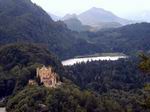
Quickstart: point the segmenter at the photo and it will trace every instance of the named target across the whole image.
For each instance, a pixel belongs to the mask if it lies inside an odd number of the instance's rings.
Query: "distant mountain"
[[[73,31],[79,31],[77,32],[85,31],[89,31],[93,28],[87,25],[83,25],[77,18],[69,18],[71,19],[64,20],[64,22],[67,26],[67,27]]]
[[[78,18],[76,14],[66,14],[62,19],[62,20],[66,20],[74,18]]]
[[[54,22],[48,14],[41,8],[34,4],[29,0],[0,0],[0,46],[10,43],[35,43],[41,46],[47,47],[50,51],[56,54],[59,58],[64,59],[76,56],[77,55],[91,54],[99,52],[110,52],[112,51],[117,52],[115,51],[122,52],[129,52],[141,50],[149,50],[149,41],[150,33],[149,35],[150,29],[149,31],[150,27],[148,23],[135,25],[130,25],[126,27],[119,28],[112,30],[98,32],[94,33],[86,32],[80,33],[74,32],[68,29],[66,24],[63,23],[65,22],[57,21],[59,22]]]
[[[114,22],[119,23],[123,25],[129,24],[130,22],[130,21],[119,17],[112,13],[112,12],[104,10],[105,9],[97,8],[94,7],[90,9],[89,10],[84,12],[79,15],[78,16],[79,20],[84,24],[89,25],[96,25],[98,23]]]
[[[94,7],[78,15],[74,14],[67,14],[61,19],[67,24],[68,24],[70,29],[75,30],[77,27],[78,26],[80,32],[81,26],[81,24],[80,25],[80,29],[79,26],[79,22],[82,23],[83,25],[87,25],[91,27],[88,31],[97,31],[102,29],[115,28],[121,27],[122,25],[131,24],[132,22],[135,23],[132,21],[130,21],[119,17],[112,13],[112,12],[104,10],[105,9],[97,8]],[[79,19],[78,20],[78,25],[74,24],[75,23],[72,19]],[[76,21],[77,24],[77,20]]]
[[[100,23],[95,24],[97,25],[92,25],[93,29],[93,31],[98,31],[104,29],[117,28],[121,27],[123,26],[119,23],[115,22],[102,22]]]
[[[61,58],[66,58],[71,57],[75,55],[82,54],[86,52],[91,48],[88,47],[92,46],[84,40],[82,39],[78,39],[79,35],[79,34],[71,32],[73,31],[68,30],[67,26],[62,22],[61,21],[57,22],[54,22],[48,14],[41,8],[31,2],[31,0],[0,0],[0,45],[11,43],[17,43],[15,42],[22,43],[37,43],[46,47],[48,47],[49,50],[54,53]],[[81,47],[81,45],[83,49],[79,49],[78,46]]]
[[[50,17],[55,21],[57,21],[61,20],[61,17],[55,15],[51,13],[49,13]]]

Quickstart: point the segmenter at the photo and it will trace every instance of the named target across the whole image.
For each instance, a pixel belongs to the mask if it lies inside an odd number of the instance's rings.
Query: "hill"
[[[78,15],[74,14],[67,14],[63,17],[62,18],[63,21],[66,20],[74,18],[77,18]]]
[[[85,31],[89,31],[93,28],[87,25],[83,25],[77,18],[69,18],[71,19],[64,20],[64,22],[67,26],[67,27],[73,31],[79,31],[77,32]]]
[[[62,66],[61,63],[56,56],[51,53],[46,49],[32,44],[22,44],[24,45],[18,44],[10,44],[12,45],[7,45],[0,48],[0,92],[0,98],[6,96],[7,96],[18,90],[23,89],[23,87],[27,85],[29,79],[33,79],[36,75],[36,67],[43,65],[49,65],[53,67],[56,73],[58,73],[61,77],[64,73],[64,71]]]
[[[68,77],[72,79],[75,83],[79,85],[82,89],[69,82],[63,84],[57,88],[46,88],[42,86],[33,85],[27,86],[22,90],[16,93],[9,97],[8,101],[6,104],[6,108],[8,112],[16,112],[14,111],[23,112],[41,111],[48,112],[50,111],[55,112],[73,112],[71,111],[80,112],[123,112],[128,111],[135,112],[139,111],[140,112],[150,112],[149,104],[150,94],[149,90],[146,90],[146,85],[150,83],[149,76],[144,76],[137,68],[137,59],[131,59],[129,60],[110,61],[88,62],[87,64],[83,63],[74,65],[75,66],[67,67],[66,69],[69,73]]]
[[[74,47],[74,46],[79,45],[81,41],[85,44],[81,45],[87,47],[87,42],[82,39],[78,39],[79,35],[70,31],[64,23],[60,21],[56,22],[54,22],[46,12],[41,8],[35,4],[34,4],[29,0],[0,0],[0,45],[6,44],[9,43],[21,42],[32,43],[39,43],[47,47],[51,51],[61,58],[65,58],[70,57],[78,53],[79,53],[80,55],[79,50]],[[80,51],[80,52],[85,52],[84,50]]]
[[[96,33],[89,32],[83,33],[88,35],[86,36],[85,36],[87,40],[88,41],[100,47],[101,45],[102,49],[100,49],[104,52],[122,52],[126,54],[133,55],[134,55],[139,52],[149,52],[150,48],[150,44],[149,46],[150,40],[150,24],[148,23],[136,23],[138,24],[129,25],[119,28],[107,30],[101,31],[96,32]]]
[[[54,20],[52,21],[57,21],[61,20],[61,17],[55,15],[51,13],[49,13],[50,17]]]
[[[115,22],[119,23],[123,25],[129,24],[130,22],[130,21],[119,17],[112,13],[112,12],[104,10],[104,9],[94,7],[82,13],[78,16],[79,20],[84,24],[89,25],[93,26],[91,25],[96,25],[97,23],[106,22]]]
[[[150,27],[148,23],[144,23],[140,24],[130,25],[115,29],[101,31],[94,33],[96,32],[85,32],[81,33],[70,31],[64,23],[60,21],[56,22],[54,22],[46,12],[38,6],[34,4],[29,0],[0,0],[0,45],[2,45],[10,43],[37,43],[41,46],[47,47],[50,51],[56,54],[60,59],[64,59],[76,56],[77,55],[91,54],[95,53],[104,52],[123,52],[128,54],[138,52],[139,50],[148,51],[149,49],[149,27]]]

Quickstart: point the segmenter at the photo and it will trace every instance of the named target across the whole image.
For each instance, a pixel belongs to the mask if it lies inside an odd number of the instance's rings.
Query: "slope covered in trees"
[[[89,89],[89,88],[100,93],[107,92],[108,92],[112,89],[114,89],[128,91],[132,89],[142,88],[146,82],[146,81],[150,82],[148,79],[149,76],[145,76],[145,78],[143,74],[138,68],[138,60],[136,59],[125,59],[127,60],[122,59],[121,60],[115,61],[96,61],[85,63],[77,64],[73,66],[69,66],[65,68],[67,68],[70,75],[66,76],[70,79],[73,80],[74,83],[83,88]]]
[[[61,58],[66,58],[74,55],[81,54],[87,52],[86,47],[90,48],[86,41],[82,39],[78,39],[76,38],[80,36],[78,34],[68,30],[67,26],[62,22],[61,21],[55,22],[51,19],[49,15],[42,9],[36,5],[34,4],[29,0],[0,0],[0,43],[1,45],[9,43],[21,42],[34,43],[39,43],[49,48],[49,50],[53,52],[58,56]],[[80,46],[80,42],[82,45],[83,49],[79,49],[74,46]]]
[[[73,66],[69,67],[69,66],[65,68],[68,70],[68,74],[70,74],[66,77],[71,80],[83,89],[86,89],[94,91],[100,94],[102,98],[103,97],[107,99],[104,100],[112,99],[112,100],[117,102],[118,104],[122,106],[121,112],[127,111],[135,112],[137,111],[142,112],[146,112],[150,111],[149,109],[150,95],[149,87],[150,81],[150,75],[146,75],[140,71],[139,66],[139,59],[135,59],[135,57],[133,58],[124,60],[112,61],[96,61],[85,63],[77,64]]]
[[[87,40],[96,45],[100,47],[101,46],[103,52],[122,52],[126,54],[135,54],[140,51],[149,52],[150,48],[150,29],[150,24],[148,23],[141,23],[137,24],[134,24],[125,26],[120,28],[107,30],[103,31],[101,31],[94,33],[90,33],[86,32],[85,35],[87,35]]]
[[[129,54],[136,52],[140,50],[148,51],[150,48],[149,44],[150,40],[149,39],[150,35],[149,33],[150,25],[147,23],[138,24],[126,26],[119,28],[105,31],[93,32],[94,33],[89,32],[79,33],[70,31],[64,23],[60,21],[56,22],[54,22],[46,12],[38,6],[34,4],[29,0],[0,0],[0,45],[6,44],[9,43],[24,42],[29,43],[38,43],[46,47],[52,52],[62,59],[64,59],[72,57],[77,55],[90,54],[102,52],[123,52]]]
[[[29,79],[34,79],[36,75],[36,67],[43,65],[41,64],[48,65],[49,65],[53,67],[56,73],[57,73],[62,76],[64,71],[60,61],[59,62],[58,58],[48,51],[47,49],[30,44],[26,44],[22,45],[18,44],[13,44],[11,45],[7,45],[0,48],[0,98],[12,94],[12,92],[18,90],[23,89],[23,87],[27,84]]]
[[[150,76],[144,76],[137,68],[137,64],[138,64],[137,60],[131,60],[120,60],[116,62],[109,62],[105,61],[101,62],[90,62],[86,64],[84,63],[75,65],[71,67],[67,67],[68,73],[71,75],[65,75],[82,88],[82,90],[71,82],[66,82],[62,84],[59,88],[55,89],[49,89],[42,86],[28,86],[23,90],[15,94],[10,97],[7,103],[7,112],[26,112],[39,111],[50,112],[48,111],[57,112],[73,112],[71,111],[78,112],[150,112],[149,98],[150,100],[150,91],[145,89],[144,85],[150,82]]]

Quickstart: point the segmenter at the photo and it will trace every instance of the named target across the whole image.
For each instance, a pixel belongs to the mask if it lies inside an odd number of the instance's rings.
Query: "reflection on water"
[[[109,60],[113,61],[123,58],[127,58],[127,56],[102,56],[98,57],[89,57],[79,58],[75,58],[62,61],[62,64],[65,66],[70,66],[75,64],[78,63],[90,61],[94,61],[105,60]]]

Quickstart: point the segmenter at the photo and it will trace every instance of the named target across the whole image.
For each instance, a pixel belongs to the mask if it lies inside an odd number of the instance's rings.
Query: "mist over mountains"
[[[94,7],[78,15],[76,14],[66,14],[64,17],[60,18],[59,16],[59,19],[65,22],[69,29],[74,30],[72,31],[77,31],[72,27],[76,27],[77,28],[77,26],[75,26],[74,21],[71,20],[75,19],[74,20],[76,19],[76,23],[78,24],[78,31],[80,31],[79,29],[82,29],[80,30],[83,31],[97,31],[102,29],[115,28],[120,27],[124,25],[135,23],[136,22],[125,19],[119,17],[112,13],[112,12],[104,10],[105,9],[99,8]],[[54,18],[53,15],[49,15],[54,19],[52,20],[57,20],[55,16]],[[91,27],[89,28],[85,27],[84,29],[84,25],[89,26]],[[80,28],[79,28],[79,24],[80,24]],[[68,22],[69,20],[69,24]],[[78,23],[77,22],[78,20]]]
[[[94,7],[86,11],[81,13],[82,14],[67,14],[63,17],[59,17],[52,14],[50,14],[50,15],[54,21],[58,21],[59,20],[64,21],[68,28],[74,31],[78,31],[78,32],[83,31],[97,31],[102,29],[117,28],[125,25],[137,23],[146,22],[150,22],[150,11],[142,11],[138,13],[129,14],[123,18],[117,16],[110,11],[105,10],[101,8],[98,8]],[[76,21],[77,25],[73,23]],[[83,25],[89,26],[88,28]],[[125,19],[126,18],[128,19]],[[74,27],[76,28],[73,28]],[[78,27],[78,30],[77,29]]]
[[[57,21],[61,18],[51,14],[49,14],[40,7],[28,0],[0,0],[0,107],[2,106],[6,107],[7,112],[150,112],[150,75],[145,75],[139,70],[137,54],[140,52],[150,53],[150,23],[141,23],[131,24],[132,21],[121,18],[108,11],[97,8],[93,8],[79,15],[73,14],[74,15],[69,14],[65,16],[63,20]],[[76,64],[72,66],[63,66],[61,61],[75,57],[88,56],[95,56],[92,54],[109,54],[111,55],[116,52],[128,55],[129,58],[117,60],[118,61],[99,61]],[[38,71],[36,72],[37,68],[42,67],[43,65],[52,67],[50,71],[54,71],[61,77],[56,80],[61,82],[58,88],[47,88],[43,83],[39,77],[37,77]],[[141,55],[143,58],[140,66],[147,71],[150,67],[150,60],[147,56]],[[51,72],[47,72],[47,68],[43,70],[45,77],[42,78],[51,85],[53,81]]]
[[[56,54],[59,58],[63,59],[75,56],[77,55],[90,54],[98,52],[109,52],[111,51],[116,52],[124,49],[124,46],[116,46],[119,45],[124,41],[127,40],[128,35],[131,34],[130,35],[136,32],[132,37],[136,38],[137,34],[138,36],[140,31],[140,35],[144,35],[143,39],[144,38],[148,38],[149,34],[144,32],[146,31],[144,30],[140,30],[143,29],[141,28],[149,30],[148,29],[149,24],[145,23],[144,25],[140,24],[134,25],[134,29],[132,29],[133,25],[129,25],[128,27],[123,27],[124,31],[126,31],[126,36],[119,31],[119,27],[116,32],[110,33],[109,32],[109,28],[107,32],[105,31],[99,34],[100,33],[91,33],[91,34],[87,32],[83,33],[74,32],[68,29],[66,24],[64,22],[60,21],[54,22],[51,18],[43,9],[38,6],[34,4],[29,0],[21,0],[23,1],[17,0],[4,0],[6,1],[1,0],[0,3],[0,10],[1,8],[0,17],[0,44],[2,45],[10,43],[18,43],[16,42],[22,43],[20,42],[34,43],[42,45],[46,47],[52,52]],[[78,20],[72,19],[71,24],[73,20],[74,22],[73,28],[75,28],[78,30],[87,31],[84,29],[90,29],[91,31],[91,26],[84,25],[83,23]],[[144,44],[148,41],[142,40],[140,39],[142,38],[138,38],[137,42],[143,42],[143,43],[140,48],[138,46],[133,50],[136,51],[141,49],[141,47],[148,49],[150,45],[144,46]],[[131,53],[133,49],[129,49],[129,45],[134,41],[129,39],[128,44],[126,47],[129,50],[126,50],[127,53]],[[116,44],[115,37],[114,39],[112,38],[117,36],[115,35],[119,36],[118,40]],[[137,27],[141,27],[135,31],[137,25],[139,26]],[[94,12],[92,11],[96,9],[95,8],[90,10],[90,12]],[[96,8],[97,12],[99,13],[99,9]],[[104,32],[105,36],[101,36]],[[98,38],[94,38],[95,36],[96,34]],[[113,24],[111,23],[115,27],[116,23]],[[109,15],[113,16],[113,13]],[[106,39],[108,37],[112,37],[110,38]],[[116,47],[120,47],[118,48],[116,50]],[[121,23],[117,24],[119,26],[120,24]],[[140,44],[138,43],[134,42],[136,43],[135,44]],[[112,44],[107,44],[107,43],[111,43]],[[67,20],[69,24],[69,20]],[[127,29],[131,28],[131,30]],[[107,16],[107,13],[103,13],[106,14]],[[105,26],[106,28],[106,25],[102,25]]]

